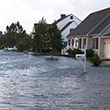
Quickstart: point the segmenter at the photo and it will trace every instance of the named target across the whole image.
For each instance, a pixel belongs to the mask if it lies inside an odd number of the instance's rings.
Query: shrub
[[[94,52],[93,49],[87,49],[86,52],[86,56],[87,58],[92,57],[94,56]]]
[[[83,54],[84,52],[79,49],[75,49],[71,52],[71,56],[72,54],[75,58],[76,54]]]
[[[79,49],[75,49],[71,50],[73,49],[68,49],[67,51],[69,55],[75,57],[77,53],[78,54],[83,54],[84,52]]]
[[[69,48],[66,52],[68,52],[69,56],[70,55],[72,51],[73,50]]]
[[[93,63],[94,66],[98,66],[102,63],[102,59],[101,61],[100,59],[97,55],[93,57],[91,57],[89,58],[91,63]]]

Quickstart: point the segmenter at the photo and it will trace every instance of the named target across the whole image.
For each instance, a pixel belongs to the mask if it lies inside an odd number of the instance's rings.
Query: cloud
[[[11,25],[11,23],[19,21],[20,23],[23,27],[29,34],[32,30],[33,26],[36,21],[39,22],[40,19],[44,16],[44,17],[47,21],[47,23],[51,23],[55,20],[59,19],[60,18],[60,14],[67,14],[67,15],[72,13],[76,16],[82,20],[89,14],[92,12],[109,7],[110,1],[108,0],[73,0],[2,0],[0,6],[0,27],[1,25],[0,30],[5,31],[5,29],[7,25]]]
[[[91,4],[91,0],[81,0],[81,2],[85,5],[90,5]]]

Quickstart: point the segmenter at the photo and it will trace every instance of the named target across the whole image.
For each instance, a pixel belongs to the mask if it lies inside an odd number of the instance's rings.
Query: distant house
[[[55,22],[58,28],[61,32],[62,37],[65,43],[68,42],[67,41],[66,36],[70,33],[70,29],[73,29],[77,27],[81,22],[81,20],[74,15],[72,14],[70,14],[66,16],[65,14],[61,14],[61,18],[56,21]],[[67,44],[65,44],[65,45],[66,45]]]
[[[71,30],[70,29],[70,33],[67,37],[68,42],[67,45],[67,49],[72,48],[70,49],[78,48],[82,50],[84,49],[84,45],[86,45],[87,49],[92,49],[96,52],[95,53],[99,55],[99,57],[103,57],[110,58],[110,8],[109,8],[102,10],[92,13],[83,20],[75,29]]]

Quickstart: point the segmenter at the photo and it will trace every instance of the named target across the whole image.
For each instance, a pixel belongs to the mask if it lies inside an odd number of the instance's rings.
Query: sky
[[[41,19],[43,17],[45,18],[47,23],[51,23],[50,24],[54,22],[54,20],[58,20],[59,19],[61,14],[67,14],[65,15],[71,14],[71,13],[79,18],[79,19],[84,20],[90,13],[101,10],[106,8],[110,8],[110,0],[0,0],[0,31],[2,31],[3,33],[7,30],[6,29],[7,24],[9,26],[13,23],[17,23],[15,22],[19,21],[23,28],[29,34],[31,33],[34,25],[34,23],[38,23]]]

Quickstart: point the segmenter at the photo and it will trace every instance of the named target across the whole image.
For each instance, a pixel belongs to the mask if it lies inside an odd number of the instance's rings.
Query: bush
[[[93,57],[91,57],[89,58],[91,63],[93,63],[94,66],[98,66],[102,63],[102,59],[101,61],[100,59],[97,55]]]
[[[66,52],[68,52],[69,56],[70,55],[72,51],[73,50],[69,48]]]
[[[77,54],[83,54],[84,52],[79,49],[75,49],[71,50],[73,49],[68,49],[67,51],[69,55],[73,56],[74,58],[76,55]]]
[[[87,58],[92,57],[94,56],[94,52],[93,49],[87,49],[86,52],[86,56]]]
[[[71,56],[72,54],[75,58],[76,54],[84,54],[84,52],[79,49],[75,49],[71,52]]]

